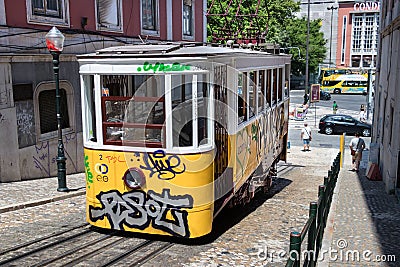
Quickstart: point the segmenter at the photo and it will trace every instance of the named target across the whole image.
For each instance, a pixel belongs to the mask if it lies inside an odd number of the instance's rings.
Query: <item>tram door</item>
[[[217,213],[220,209],[225,200],[233,189],[233,175],[232,168],[228,168],[229,150],[230,152],[229,145],[227,128],[228,126],[227,115],[228,111],[227,92],[227,66],[216,66],[214,69],[214,79],[215,119],[214,123],[215,137],[215,145],[214,172],[214,213]]]

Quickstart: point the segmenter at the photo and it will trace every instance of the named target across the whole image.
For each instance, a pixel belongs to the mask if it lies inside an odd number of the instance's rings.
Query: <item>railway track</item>
[[[128,236],[124,236],[111,231],[106,233],[95,231],[89,224],[85,223],[72,228],[64,230],[30,241],[22,243],[0,251],[0,266],[74,266],[78,265],[83,266],[116,266],[120,264],[122,266],[140,266],[157,256],[161,254],[166,250],[173,246],[173,243],[153,240],[145,240]]]

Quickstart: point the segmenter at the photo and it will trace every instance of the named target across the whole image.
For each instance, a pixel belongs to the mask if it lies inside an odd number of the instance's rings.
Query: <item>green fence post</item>
[[[301,234],[298,232],[291,232],[290,235],[290,247],[289,256],[291,260],[294,260],[294,262],[293,266],[296,267],[300,267],[301,246]]]
[[[320,185],[319,188],[318,195],[319,203],[318,207],[317,226],[318,231],[317,234],[317,250],[319,250],[321,246],[321,243],[325,226],[324,219],[325,216],[324,215],[326,207],[325,192],[326,187],[324,185]]]
[[[312,222],[309,229],[308,236],[307,251],[308,249],[307,257],[303,266],[315,266],[317,258],[317,256],[316,258],[317,253],[315,248],[317,232],[316,234],[317,228],[316,224],[317,218],[317,209],[318,205],[317,202],[310,202],[309,214],[309,218],[312,218]]]

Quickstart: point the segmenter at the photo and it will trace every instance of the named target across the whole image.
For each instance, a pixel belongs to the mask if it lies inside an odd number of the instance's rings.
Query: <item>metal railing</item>
[[[291,232],[290,235],[289,258],[286,263],[286,267],[300,267],[302,261],[303,263],[303,267],[316,266],[317,261],[320,250],[321,249],[323,236],[332,200],[333,195],[340,169],[341,153],[340,151],[335,159],[331,168],[328,172],[328,176],[324,178],[324,184],[319,186],[318,197],[318,202],[310,202],[309,213],[309,218],[300,233],[295,231]],[[302,243],[306,238],[307,235],[307,250],[302,253],[301,246],[302,248]]]

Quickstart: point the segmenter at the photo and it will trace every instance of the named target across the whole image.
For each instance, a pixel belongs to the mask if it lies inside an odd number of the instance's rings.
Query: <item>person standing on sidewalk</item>
[[[350,141],[349,147],[350,147],[352,158],[352,171],[354,171],[358,172],[361,159],[362,159],[362,153],[365,148],[365,141],[360,137],[360,133],[356,133],[354,138]]]
[[[336,101],[333,101],[333,107],[332,105],[333,110],[333,114],[336,114],[338,109],[338,105],[337,105]]]
[[[305,124],[304,122],[304,126],[302,130],[301,131],[301,138],[303,141],[303,152],[306,151],[310,151],[310,141],[312,140],[311,129],[306,122]]]

